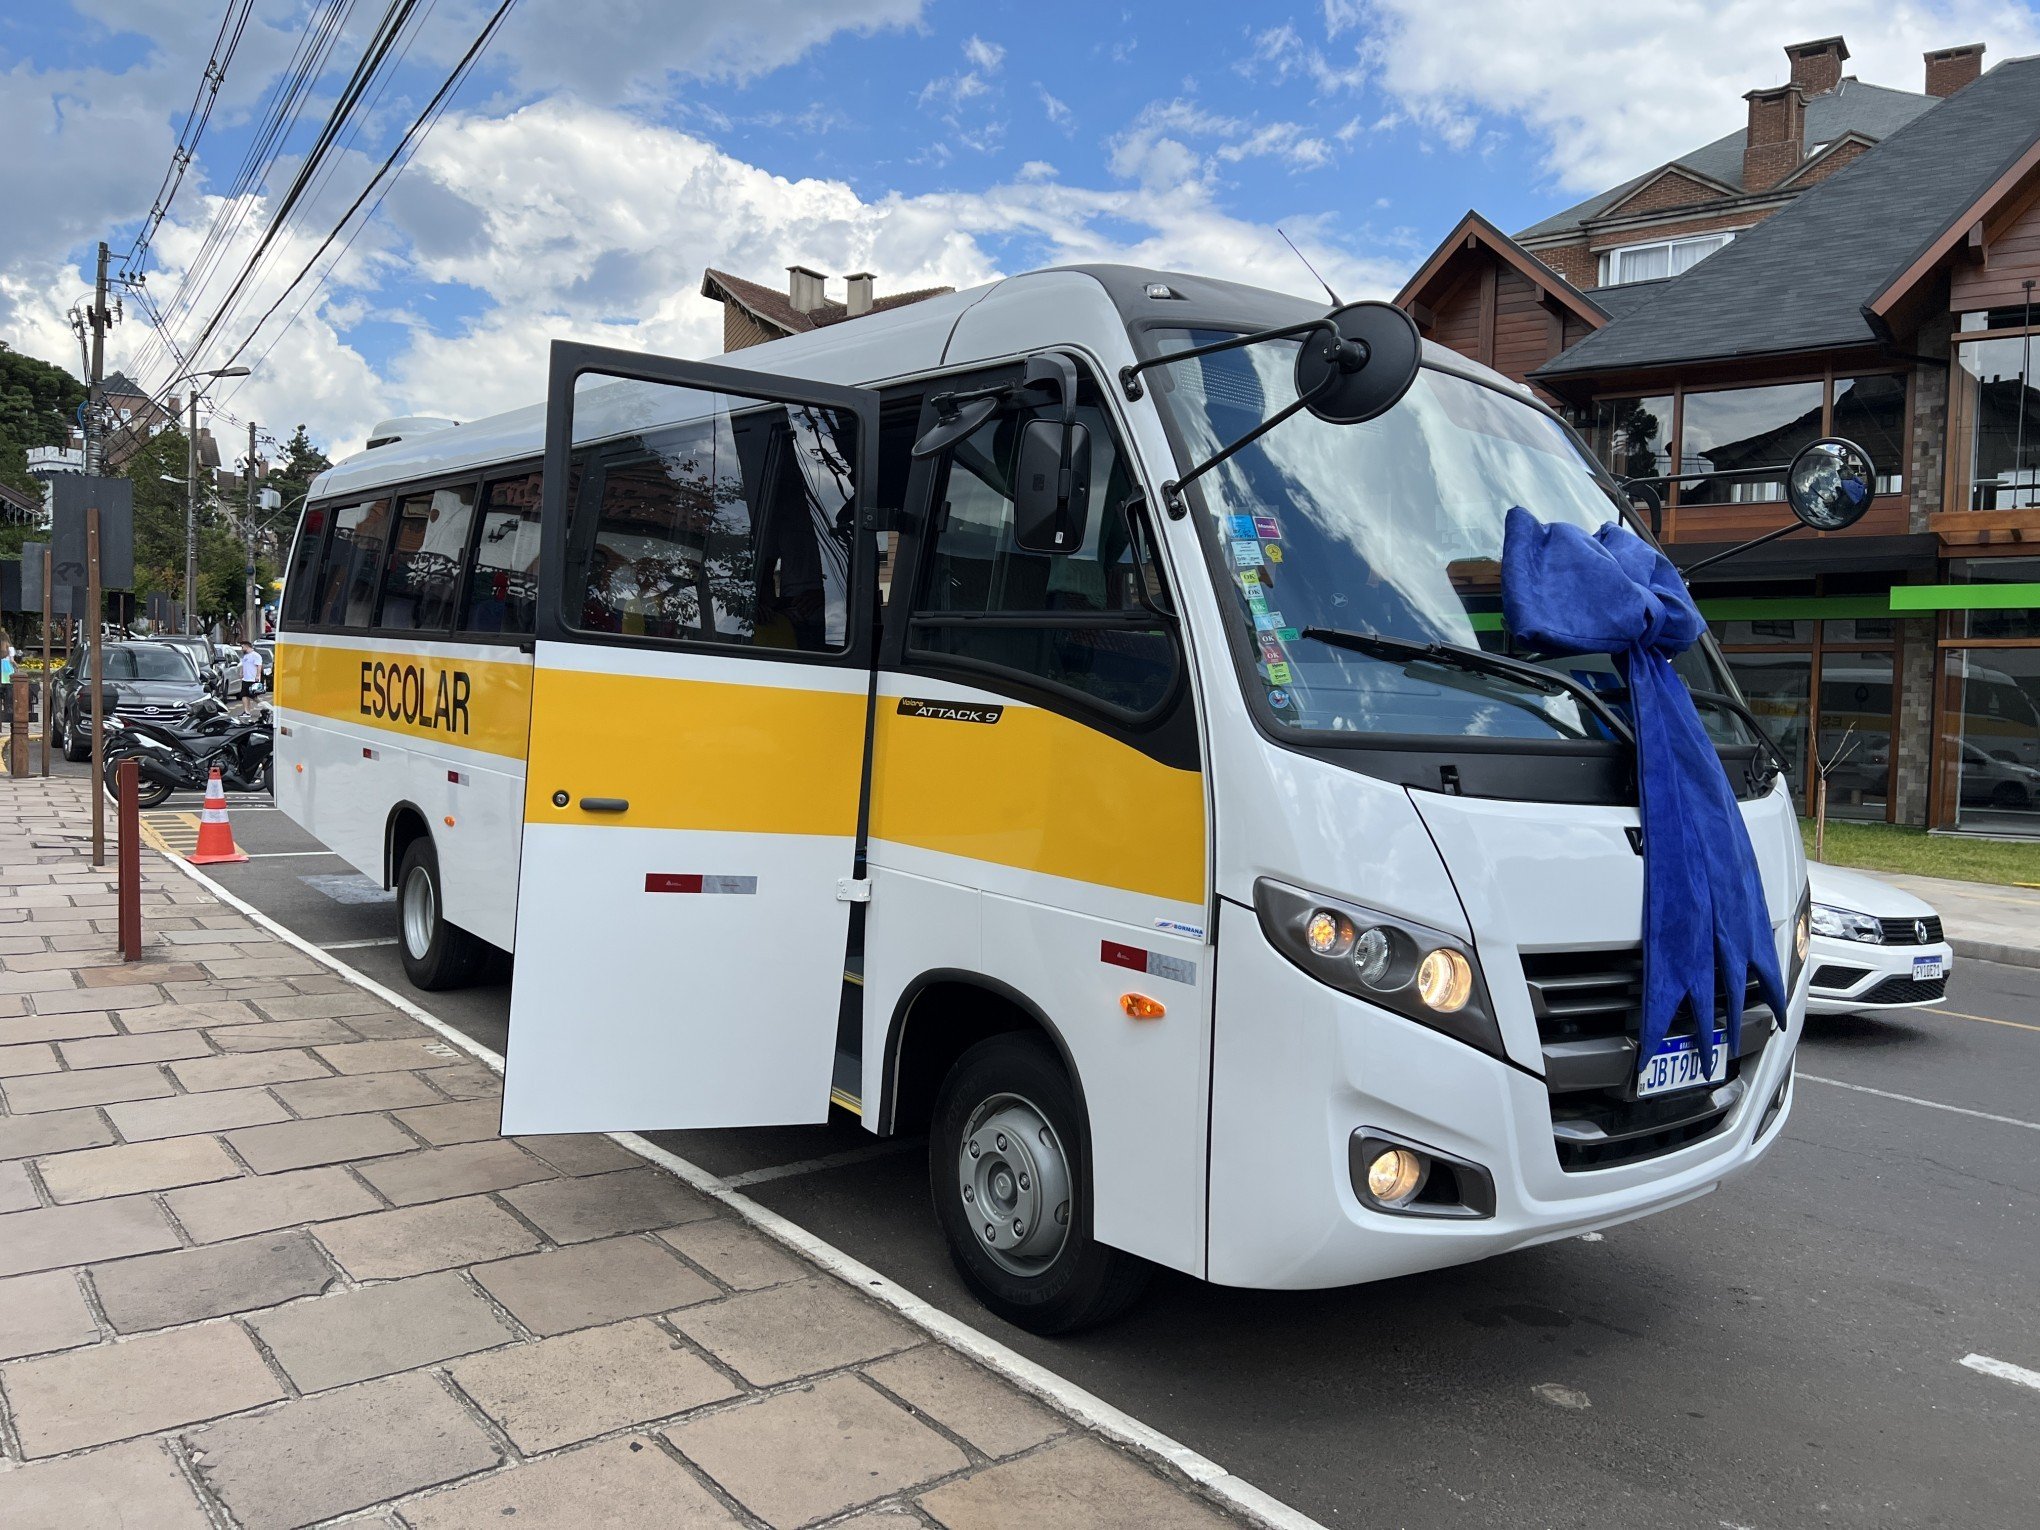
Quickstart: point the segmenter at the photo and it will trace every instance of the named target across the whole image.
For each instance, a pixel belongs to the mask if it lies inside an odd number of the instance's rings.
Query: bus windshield
[[[1253,685],[1278,727],[1311,732],[1545,739],[1608,738],[1604,723],[1574,694],[1466,665],[1447,665],[1386,651],[1362,652],[1309,634],[1311,628],[1505,652],[1498,578],[1506,513],[1518,504],[1541,519],[1594,530],[1619,514],[1588,463],[1558,422],[1517,397],[1427,365],[1401,403],[1384,416],[1361,425],[1335,425],[1300,411],[1197,481],[1225,571],[1227,616],[1242,627],[1254,662]],[[1157,369],[1192,462],[1203,461],[1294,400],[1294,340],[1248,346]],[[1610,658],[1591,655],[1541,661],[1596,691],[1619,691],[1622,682]],[[1679,657],[1678,670],[1697,693],[1734,693],[1716,661],[1698,645]],[[1732,712],[1703,703],[1702,712],[1719,743],[1748,742]],[[1183,331],[1164,337],[1163,351],[1221,340],[1218,333]]]

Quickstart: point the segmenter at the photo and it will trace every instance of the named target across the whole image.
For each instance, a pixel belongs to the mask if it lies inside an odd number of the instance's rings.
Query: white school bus
[[[1098,266],[1038,272],[697,364],[557,343],[545,405],[371,449],[323,474],[309,497],[282,601],[277,796],[291,817],[397,895],[406,967],[428,989],[469,979],[490,947],[515,952],[503,1130],[530,1133],[821,1122],[835,1104],[878,1134],[927,1132],[935,1210],[964,1278],[995,1311],[1042,1332],[1093,1322],[1125,1305],[1157,1264],[1237,1287],[1326,1287],[1427,1270],[1602,1227],[1694,1200],[1752,1164],[1780,1135],[1806,996],[1794,935],[1806,878],[1787,791],[1726,707],[1707,712],[1754,847],[1790,1006],[1746,1016],[1739,1053],[1679,1088],[1638,1056],[1642,882],[1634,754],[1594,689],[1613,679],[1608,659],[1486,664],[1503,647],[1496,567],[1508,507],[1591,528],[1626,512],[1570,432],[1522,389],[1407,332],[1377,304],[1340,310],[1197,276]],[[1306,348],[1351,338],[1362,395],[1346,415],[1322,405]],[[1696,696],[1733,696],[1733,683],[1708,642],[1678,660]],[[1339,634],[1394,636],[1429,648],[1350,647]]]

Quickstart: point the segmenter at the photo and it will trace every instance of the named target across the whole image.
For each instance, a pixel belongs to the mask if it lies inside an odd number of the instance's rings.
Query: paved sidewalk
[[[2040,890],[1866,870],[1862,872],[1908,891],[1930,904],[1942,917],[1944,929],[1957,956],[2030,967],[2040,967]]]
[[[10,1530],[232,1526],[280,1530],[362,1512],[366,1524],[447,1530],[488,1525],[716,1527],[1221,1527],[1232,1522],[1198,1494],[1094,1436],[727,1214],[722,1207],[602,1137],[498,1138],[498,1077],[476,1060],[246,919],[145,851],[145,961],[129,967],[113,951],[114,883],[89,868],[82,783],[21,780],[0,785],[0,1523]]]

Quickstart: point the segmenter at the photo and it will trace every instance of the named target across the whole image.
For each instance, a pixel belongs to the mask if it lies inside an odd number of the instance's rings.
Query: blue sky
[[[383,415],[419,411],[469,418],[537,396],[546,341],[568,335],[682,355],[716,350],[719,313],[696,290],[709,263],[777,282],[786,263],[878,272],[880,289],[976,281],[1058,260],[1127,258],[1310,291],[1309,278],[1272,232],[1286,228],[1347,296],[1388,294],[1470,205],[1512,229],[1741,124],[1743,91],[1784,78],[1783,43],[1843,32],[1861,78],[1917,90],[1922,48],[1984,40],[1991,60],[2040,49],[2034,8],[2004,0],[1577,0],[1560,10],[1505,0],[1315,0],[1290,6],[910,0],[522,0],[417,157],[323,282],[294,291],[268,326],[255,327],[492,10],[495,0],[420,0],[400,64],[381,80],[323,182],[195,361],[217,367],[250,332],[257,376],[219,391],[229,417],[296,423],[345,448]],[[161,182],[228,0],[0,0],[0,204],[15,212],[0,248],[0,340],[71,367],[79,363],[66,311],[88,284],[93,240],[125,253]],[[228,200],[280,73],[325,0],[256,0],[205,135],[149,254],[147,291],[187,349],[223,300],[388,0],[354,0],[310,102],[261,186]],[[178,370],[132,300],[110,355],[152,385]],[[187,276],[209,233],[232,228],[214,263]]]

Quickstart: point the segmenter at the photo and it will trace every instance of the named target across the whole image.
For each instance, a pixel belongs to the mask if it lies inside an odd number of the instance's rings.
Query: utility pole
[[[260,636],[255,557],[257,492],[256,475],[257,425],[252,419],[248,426],[248,447],[244,470],[245,489],[244,533],[245,541],[244,596],[245,616],[243,638],[244,644],[251,644]]]
[[[95,447],[102,412],[103,392],[104,338],[110,323],[107,296],[109,246],[103,241],[98,244],[94,302],[88,315],[91,331],[91,340],[88,383],[89,392],[87,413],[83,428],[83,468],[90,475],[100,470]]]
[[[189,400],[187,443],[187,501],[184,591],[185,612],[184,631],[187,636],[196,632],[197,524],[199,461],[198,426],[198,388],[194,378]]]

